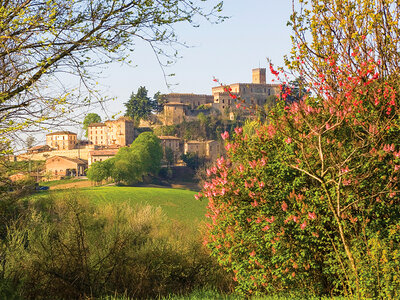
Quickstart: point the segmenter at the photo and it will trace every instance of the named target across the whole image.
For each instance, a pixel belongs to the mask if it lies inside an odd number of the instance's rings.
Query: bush
[[[196,197],[208,198],[210,223],[206,242],[221,264],[233,272],[238,283],[237,290],[244,295],[275,293],[284,290],[305,290],[317,295],[354,295],[360,298],[399,298],[398,282],[400,266],[397,256],[400,249],[398,234],[400,211],[400,114],[398,64],[398,39],[384,34],[385,30],[399,29],[400,25],[397,16],[398,5],[383,3],[378,6],[374,1],[317,0],[313,1],[297,1],[300,9],[292,14],[291,23],[295,32],[292,56],[287,61],[287,66],[303,78],[297,82],[306,84],[311,93],[296,95],[297,102],[292,102],[291,91],[303,91],[305,87],[284,85],[277,106],[268,113],[268,118],[257,126],[254,135],[246,135],[240,127],[230,140],[228,131],[222,135],[226,140],[227,157],[217,161],[217,165],[208,170],[209,180],[205,183],[203,192]],[[280,71],[270,65],[271,72],[280,81]]]
[[[196,288],[213,287],[226,291],[230,286],[230,282],[215,263],[209,257],[196,235],[187,228],[177,223],[168,222],[159,208],[154,208],[147,206],[134,209],[126,205],[115,206],[95,207],[75,194],[68,194],[59,199],[56,198],[49,202],[38,202],[25,222],[17,224],[9,228],[7,239],[1,244],[0,251],[0,272],[3,276],[1,282],[11,287],[17,295],[26,298],[61,299],[71,299],[117,295],[143,299],[175,293],[184,294]]]

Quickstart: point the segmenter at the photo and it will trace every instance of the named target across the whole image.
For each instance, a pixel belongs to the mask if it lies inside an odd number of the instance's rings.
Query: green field
[[[78,189],[74,190],[88,198],[93,203],[99,205],[108,204],[127,203],[132,206],[141,205],[148,205],[161,208],[168,218],[178,220],[187,223],[197,223],[205,219],[205,216],[207,203],[203,201],[199,201],[194,198],[195,192],[189,190],[165,188],[143,187],[129,187],[107,186],[95,187]],[[55,195],[69,191],[67,190],[49,192],[42,192],[31,197],[33,200],[39,197],[47,197],[51,194]]]

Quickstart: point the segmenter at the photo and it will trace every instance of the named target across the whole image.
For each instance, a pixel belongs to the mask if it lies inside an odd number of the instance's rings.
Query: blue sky
[[[124,111],[123,103],[127,101],[132,91],[136,91],[139,86],[144,86],[148,89],[151,96],[158,91],[165,93],[173,92],[188,93],[211,94],[211,89],[215,84],[212,79],[215,75],[222,83],[251,82],[251,68],[267,67],[267,56],[275,65],[283,65],[283,56],[289,53],[291,48],[290,36],[291,30],[286,25],[291,13],[291,1],[265,0],[225,0],[223,13],[231,18],[220,24],[212,24],[202,21],[200,28],[194,28],[187,25],[176,25],[176,32],[180,40],[185,42],[192,47],[179,49],[179,55],[182,56],[175,64],[165,69],[166,73],[175,73],[168,80],[170,84],[174,84],[169,91],[165,83],[163,75],[156,58],[149,45],[139,42],[130,58],[135,66],[122,66],[116,63],[105,67],[98,81],[103,95],[115,98],[115,100],[106,104],[107,116]],[[97,112],[106,119],[106,112],[99,110]],[[267,77],[268,82],[272,76]]]

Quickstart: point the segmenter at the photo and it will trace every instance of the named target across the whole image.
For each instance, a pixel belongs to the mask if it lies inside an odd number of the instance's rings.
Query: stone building
[[[167,103],[179,103],[186,104],[188,108],[193,109],[201,105],[211,104],[215,101],[212,95],[193,94],[189,93],[169,93],[171,94],[162,95],[164,96]]]
[[[59,179],[66,176],[84,176],[86,170],[88,166],[87,161],[82,159],[65,157],[66,156],[52,156],[46,160],[45,166],[46,172],[51,173],[54,177]]]
[[[102,123],[93,123],[88,126],[88,133],[89,141],[96,145],[109,146],[113,145],[126,146],[130,145],[133,141],[135,137],[134,125],[134,121],[127,117],[121,117],[116,120],[109,120]]]
[[[52,148],[48,145],[37,145],[39,146],[35,146],[28,149],[27,153],[30,154],[34,154],[44,152],[50,151],[51,149]]]
[[[162,117],[163,125],[168,125],[166,126],[172,125],[179,124],[183,122],[187,113],[188,107],[187,109],[187,104],[175,102],[170,102],[172,103],[168,103],[164,104],[164,107]]]
[[[279,84],[266,84],[266,69],[264,68],[252,69],[252,83],[236,83],[223,86],[213,87],[212,92],[214,99],[214,104],[213,106],[223,112],[232,108],[237,102],[237,100],[231,98],[230,94],[234,95],[242,100],[244,100],[246,105],[259,106],[263,106],[267,103],[267,99],[271,96],[277,95],[280,91]],[[230,89],[230,93],[225,90],[225,88]]]
[[[180,146],[180,142],[181,142],[180,138],[173,136],[158,136],[159,140],[160,138],[162,148],[163,150],[164,158],[165,160],[165,150],[166,148],[170,148],[172,151],[174,155],[174,162],[176,162],[179,160],[182,153]]]
[[[206,141],[189,141],[185,142],[184,147],[184,154],[192,153],[196,153],[199,157],[204,157],[212,161],[219,157],[221,153],[221,146],[219,142],[214,140],[208,140]]]
[[[88,160],[88,164],[89,168],[92,163],[100,161],[100,162],[113,157],[117,154],[118,150],[119,149],[106,149],[102,150],[97,150],[89,151]]]
[[[57,131],[59,132],[54,132],[46,135],[46,144],[51,148],[57,150],[69,150],[74,149],[75,146],[77,142],[77,136],[75,133],[68,131]]]

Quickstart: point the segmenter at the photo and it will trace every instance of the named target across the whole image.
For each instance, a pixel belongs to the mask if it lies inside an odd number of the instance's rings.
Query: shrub
[[[26,220],[9,228],[8,237],[1,245],[0,260],[0,274],[4,274],[1,282],[7,283],[17,295],[25,298],[70,299],[116,295],[143,299],[175,293],[185,294],[195,288],[214,287],[227,291],[230,282],[202,247],[196,234],[178,223],[171,223],[167,221],[160,209],[147,206],[133,209],[127,205],[95,207],[75,194],[69,194],[46,203],[40,202],[36,205],[38,213],[33,209]]]
[[[240,127],[230,140],[228,131],[222,135],[226,140],[227,157],[219,159],[216,166],[208,170],[209,179],[199,197],[208,198],[210,223],[206,238],[209,247],[222,265],[234,272],[238,283],[237,290],[244,295],[272,293],[283,290],[306,290],[317,295],[328,294],[356,295],[367,298],[398,298],[399,262],[396,255],[400,249],[397,235],[400,213],[400,137],[398,61],[398,40],[387,36],[383,37],[381,28],[399,27],[398,17],[392,25],[382,14],[393,17],[396,13],[393,6],[384,3],[378,10],[374,1],[299,1],[301,9],[293,14],[291,21],[295,31],[292,61],[288,60],[289,67],[304,77],[313,94],[306,94],[297,102],[286,101],[292,90],[286,85],[276,107],[269,112],[267,121],[259,123],[254,135],[246,135]],[[271,72],[280,80],[280,72],[270,65]],[[309,28],[312,42],[307,41],[304,31]]]

